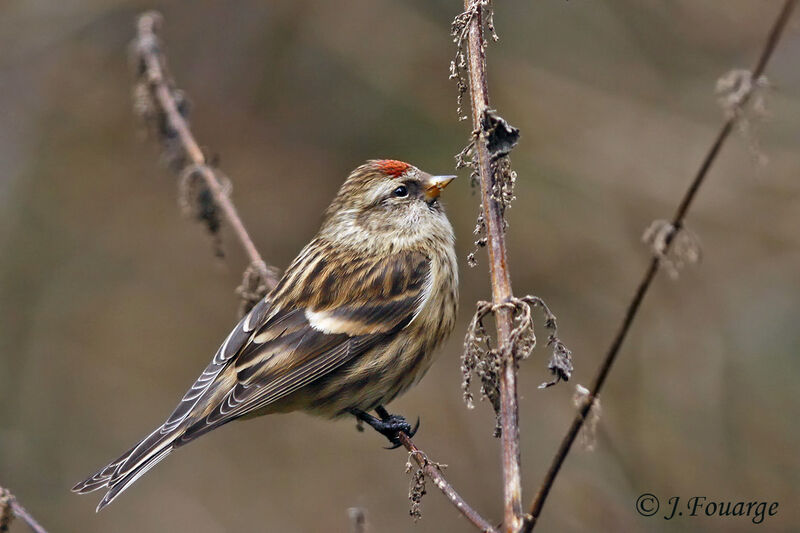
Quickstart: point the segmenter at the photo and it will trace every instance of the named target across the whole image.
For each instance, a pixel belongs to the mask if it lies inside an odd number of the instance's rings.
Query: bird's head
[[[424,240],[453,241],[452,229],[439,200],[442,191],[456,176],[435,176],[422,171],[411,165],[397,160],[372,160],[354,170],[347,179],[327,211],[322,232],[339,241],[347,241],[351,244],[370,248],[402,248]]]

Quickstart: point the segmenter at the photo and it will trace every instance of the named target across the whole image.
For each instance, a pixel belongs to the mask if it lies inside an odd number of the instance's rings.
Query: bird
[[[259,301],[236,325],[164,423],[115,460],[72,488],[78,494],[107,489],[96,510],[100,511],[172,451],[233,420],[300,410],[331,419],[352,415],[387,437],[394,448],[400,445],[399,431],[413,437],[416,431],[403,416],[390,414],[384,406],[421,379],[433,362],[435,351],[454,328],[458,305],[458,276],[454,232],[440,201],[440,193],[456,176],[434,176],[400,160],[370,160],[352,171],[325,212],[320,229],[289,266],[272,291]]]

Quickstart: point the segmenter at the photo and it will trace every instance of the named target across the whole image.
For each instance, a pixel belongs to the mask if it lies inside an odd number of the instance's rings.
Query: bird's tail
[[[71,490],[76,493],[83,494],[108,487],[108,491],[100,502],[97,508],[98,512],[109,504],[135,481],[168,455],[175,447],[177,439],[182,435],[184,428],[178,427],[168,431],[162,426],[114,461],[109,464],[85,480],[74,486]]]

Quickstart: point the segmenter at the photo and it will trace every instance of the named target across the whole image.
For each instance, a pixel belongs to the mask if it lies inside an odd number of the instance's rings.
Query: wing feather
[[[314,267],[314,282],[337,296],[334,300],[324,297],[314,298],[315,291],[297,287],[294,294],[303,295],[295,301],[284,302],[278,297],[274,305],[284,304],[283,310],[273,310],[241,348],[233,361],[215,381],[229,384],[214,393],[215,399],[200,416],[195,416],[179,441],[187,442],[227,422],[262,408],[287,396],[365,352],[412,321],[427,296],[425,289],[431,262],[421,253],[405,252],[369,269],[356,265],[367,276],[357,282],[325,263]]]
[[[231,332],[220,347],[212,360],[186,393],[179,404],[160,429],[161,434],[169,433],[180,425],[192,411],[197,404],[199,400],[232,358],[239,353],[248,342],[256,325],[263,321],[270,307],[268,299],[262,299],[245,315]]]

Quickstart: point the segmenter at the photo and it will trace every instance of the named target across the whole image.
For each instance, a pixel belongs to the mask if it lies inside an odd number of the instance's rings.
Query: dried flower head
[[[431,466],[442,472],[448,465],[430,460],[424,452],[416,450],[409,452],[405,468],[406,473],[410,473],[413,471],[411,482],[409,488],[409,495],[410,507],[409,514],[413,517],[415,522],[421,518],[421,505],[423,496],[426,494],[426,478],[424,468]],[[434,477],[434,483],[438,485],[437,481]]]
[[[592,399],[589,390],[581,385],[577,383],[575,394],[573,398],[573,403],[578,410],[582,409],[587,401],[593,401],[590,409],[586,416],[585,424],[581,428],[579,436],[582,448],[586,451],[594,451],[596,444],[597,427],[599,423],[601,415],[601,406],[599,398],[595,397]]]
[[[494,42],[499,40],[493,21],[493,13],[490,0],[474,0],[468,8],[454,18],[451,27],[451,35],[456,46],[455,58],[450,62],[450,79],[456,80],[457,86],[457,114],[460,121],[469,119],[463,112],[463,98],[469,88],[466,80],[467,72],[467,57],[466,44],[470,25],[475,18],[485,24]],[[487,44],[483,42],[481,46],[483,50]]]
[[[271,273],[269,268],[262,262],[258,263],[252,263],[245,269],[241,283],[236,289],[236,293],[240,298],[239,316],[243,317],[260,301],[270,292],[270,277],[274,277],[278,276],[277,270],[273,269]]]
[[[642,236],[642,241],[649,246],[654,256],[658,257],[671,279],[677,279],[681,270],[685,265],[698,263],[703,255],[699,239],[693,232],[684,226],[677,229],[670,221],[660,219],[652,222],[644,232]]]
[[[545,388],[570,378],[573,370],[571,352],[558,338],[556,318],[542,299],[535,296],[528,296],[521,298],[514,298],[498,306],[485,301],[478,302],[476,311],[467,330],[461,364],[463,397],[468,408],[474,408],[474,398],[472,392],[472,375],[479,377],[481,399],[486,399],[491,403],[496,414],[495,437],[500,435],[499,413],[500,407],[500,373],[505,360],[512,360],[516,364],[529,356],[536,343],[532,308],[541,307],[545,318],[545,328],[550,331],[547,344],[553,351],[547,367],[554,376],[553,380],[542,384],[539,388]],[[490,314],[494,314],[501,308],[511,309],[513,316],[513,327],[508,344],[503,351],[493,346],[491,336],[486,330],[484,319]]]
[[[769,158],[762,150],[756,130],[759,122],[769,116],[767,109],[765,94],[771,86],[766,76],[762,75],[754,80],[751,71],[743,69],[733,69],[719,78],[716,83],[715,91],[718,96],[718,101],[723,110],[726,119],[737,119],[737,129],[745,140],[752,157],[758,166],[762,167],[768,164]]]
[[[205,179],[204,173],[211,173],[220,182],[224,195],[229,196],[232,190],[232,182],[217,170],[207,165],[188,165],[181,171],[178,183],[178,204],[183,214],[200,222],[204,225],[213,239],[215,255],[219,257],[225,257],[220,236],[221,216],[213,195]]]

